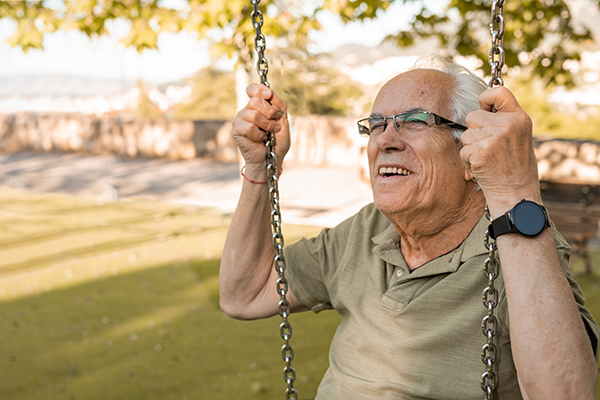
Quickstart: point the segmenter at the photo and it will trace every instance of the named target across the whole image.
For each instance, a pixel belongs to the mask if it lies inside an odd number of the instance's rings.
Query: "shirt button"
[[[403,275],[403,271],[400,269],[399,268],[396,272],[397,277],[401,277]]]

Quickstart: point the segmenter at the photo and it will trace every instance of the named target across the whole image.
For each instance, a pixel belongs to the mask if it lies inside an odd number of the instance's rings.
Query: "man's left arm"
[[[532,238],[515,233],[503,234],[496,239],[506,289],[512,350],[522,392],[526,399],[594,399],[598,370],[590,340],[570,286],[561,267],[552,230],[547,228],[539,235]],[[492,219],[503,215],[523,199],[542,204],[532,139],[532,123],[508,89],[500,87],[485,91],[480,98],[481,110],[470,114],[467,119],[468,129],[463,135],[461,155],[472,175],[478,182],[485,196]]]
[[[560,265],[551,228],[546,230],[536,238],[526,238],[516,234],[503,235],[497,238],[498,251],[501,263],[507,296],[511,342],[520,385],[525,398],[534,399],[594,399],[597,375],[597,368],[591,343],[571,289]]]

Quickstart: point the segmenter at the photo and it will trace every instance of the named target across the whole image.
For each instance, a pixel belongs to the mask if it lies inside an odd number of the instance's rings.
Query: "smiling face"
[[[473,185],[470,181],[459,152],[459,147],[454,140],[450,128],[442,126],[433,126],[419,132],[408,129],[397,131],[393,123],[388,123],[385,131],[378,135],[369,137],[368,154],[370,173],[375,205],[390,219],[395,220],[395,216],[409,217],[416,222],[424,218],[442,223],[446,213],[459,213],[473,192]],[[373,105],[372,115],[390,116],[413,110],[424,110],[438,114],[451,120],[449,95],[454,89],[454,78],[447,74],[433,70],[415,70],[400,75],[388,82],[380,91]]]

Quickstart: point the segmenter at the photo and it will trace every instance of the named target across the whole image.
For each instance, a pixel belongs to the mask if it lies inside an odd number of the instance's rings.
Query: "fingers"
[[[258,127],[257,124],[249,121],[250,117],[245,115],[249,112],[245,109],[240,111],[233,121],[233,133],[234,137],[241,137],[246,138],[254,142],[263,142],[266,138],[267,135],[266,130]]]
[[[246,107],[239,111],[233,122],[235,133],[247,137],[253,141],[260,142],[266,138],[266,132],[278,132],[282,128],[279,120],[286,117],[287,113],[287,104],[276,96],[274,92],[263,84],[252,84],[247,87],[246,91],[250,99]]]
[[[466,122],[469,129],[481,130],[476,134],[489,136],[493,134],[494,130],[511,131],[525,131],[531,134],[532,128],[532,123],[530,118],[520,106],[513,94],[507,89],[503,87],[496,87],[485,91],[480,96],[479,101],[481,109],[471,113],[466,117]],[[476,132],[471,131],[466,138],[468,142],[470,136]]]
[[[278,98],[272,90],[265,86],[260,84],[252,84],[247,89],[247,93],[250,98],[248,105],[238,113],[238,116],[245,121],[255,125],[259,129],[271,132],[277,132],[281,130],[281,120],[287,116],[287,103]]]
[[[234,122],[235,130],[239,130],[238,128],[244,127],[245,129],[258,134],[259,131],[270,132],[279,132],[281,129],[281,123],[277,120],[281,117],[272,117],[276,119],[269,118],[265,114],[266,111],[260,111],[249,104],[246,108],[242,110],[238,113]],[[244,124],[236,124],[236,120],[240,120]],[[274,115],[273,113],[269,113]]]
[[[287,112],[287,103],[279,98],[271,89],[266,86],[262,84],[252,84],[247,87],[246,91],[249,98],[253,98],[258,97],[262,98],[274,106],[282,110]]]
[[[462,158],[467,168],[468,176],[474,176],[482,189],[488,202],[495,198],[506,196],[520,196],[531,193],[531,188],[537,188],[537,169],[532,140],[532,123],[530,118],[519,105],[516,99],[508,89],[501,87],[486,90],[480,97],[480,110],[470,113],[465,121],[469,129],[464,132],[462,138],[463,147],[460,152]]]
[[[495,87],[485,91],[480,95],[479,100],[481,110],[487,111],[491,111],[493,107],[496,111],[503,112],[514,112],[522,109],[521,108],[513,94],[506,87]]]
[[[289,135],[289,122],[287,118],[287,103],[279,98],[270,88],[261,84],[253,84],[247,87],[246,91],[250,99],[246,107],[239,111],[233,121],[233,136],[243,156],[247,163],[263,163],[265,147],[264,142],[267,137],[267,132],[273,132],[278,134],[276,154],[281,161],[289,149],[290,140]]]

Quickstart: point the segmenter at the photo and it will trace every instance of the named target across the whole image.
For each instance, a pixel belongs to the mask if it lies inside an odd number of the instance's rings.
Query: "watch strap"
[[[488,228],[490,237],[494,239],[503,234],[516,232],[509,218],[509,214],[512,210],[494,219],[490,224]]]

